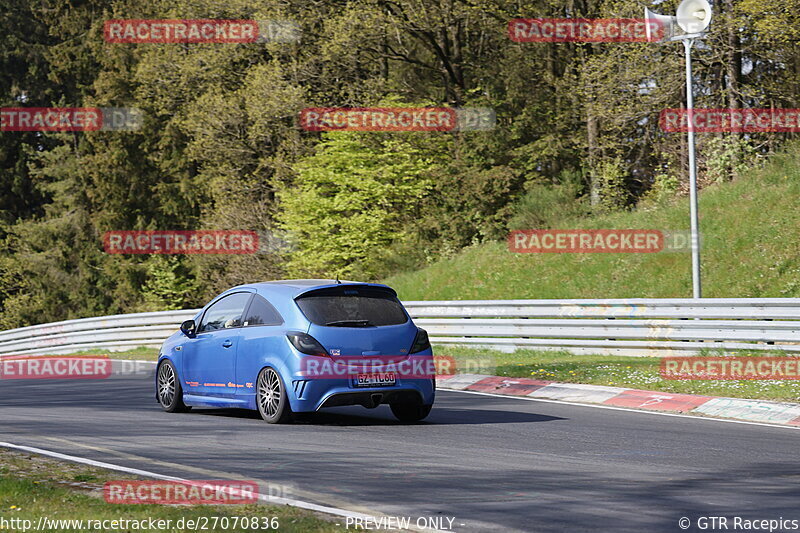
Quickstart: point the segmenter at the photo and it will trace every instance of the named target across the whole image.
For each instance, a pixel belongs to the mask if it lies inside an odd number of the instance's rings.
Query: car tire
[[[185,412],[192,409],[184,404],[182,394],[182,387],[176,369],[171,361],[165,360],[159,366],[157,372],[157,399],[163,410],[167,412]]]
[[[399,421],[408,423],[421,421],[427,417],[431,411],[433,405],[423,405],[407,403],[394,403],[389,405],[392,412]]]
[[[261,416],[267,423],[276,424],[286,423],[292,421],[292,413],[285,385],[277,371],[270,367],[264,367],[259,374],[256,383],[256,402],[258,410]]]

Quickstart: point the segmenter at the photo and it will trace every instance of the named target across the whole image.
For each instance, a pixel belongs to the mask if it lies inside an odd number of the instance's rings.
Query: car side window
[[[278,325],[283,323],[283,319],[277,310],[265,299],[259,295],[254,295],[253,299],[247,312],[247,315],[243,324],[244,326],[265,325]]]
[[[251,296],[251,293],[242,292],[244,293],[236,293],[226,296],[215,303],[207,309],[203,317],[198,332],[204,332],[213,331],[222,329],[238,327],[242,326],[242,317],[245,307]]]

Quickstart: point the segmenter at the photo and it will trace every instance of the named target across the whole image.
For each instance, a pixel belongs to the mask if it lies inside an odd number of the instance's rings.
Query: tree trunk
[[[601,196],[598,169],[599,160],[598,153],[599,149],[598,144],[598,129],[599,131],[598,119],[594,116],[590,101],[587,113],[587,136],[589,159],[589,169],[590,205],[594,207],[600,204]]]
[[[731,109],[737,109],[741,107],[739,93],[741,80],[742,64],[742,55],[740,49],[740,42],[735,21],[733,4],[733,0],[725,0],[725,9],[728,15],[727,26],[727,51],[726,55],[727,79],[727,90],[728,104]]]

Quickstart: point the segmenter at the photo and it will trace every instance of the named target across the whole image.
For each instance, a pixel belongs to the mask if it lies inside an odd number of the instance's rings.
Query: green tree
[[[391,134],[376,136],[368,133],[332,132],[324,136],[315,153],[296,164],[297,180],[290,186],[279,192],[281,210],[277,218],[295,249],[286,264],[286,271],[291,276],[351,276],[355,274],[374,279],[380,270],[388,245],[409,238],[413,216],[433,182],[433,176],[446,152],[432,150],[412,137],[417,133]]]

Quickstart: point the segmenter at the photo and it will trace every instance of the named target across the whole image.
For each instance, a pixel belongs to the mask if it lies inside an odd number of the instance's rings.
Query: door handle
[[[222,344],[223,347],[227,348],[231,347],[233,343],[232,342],[231,340],[225,340]]]

